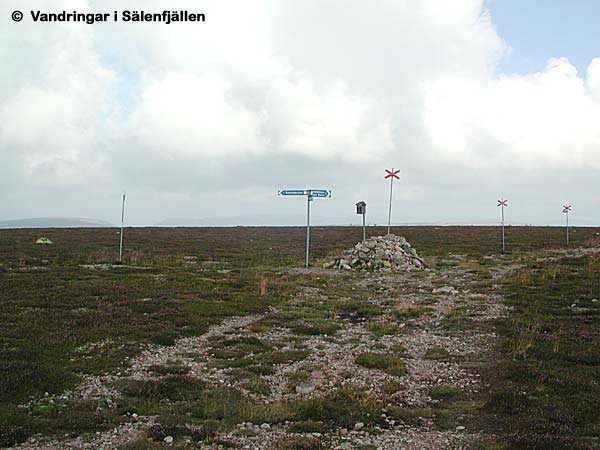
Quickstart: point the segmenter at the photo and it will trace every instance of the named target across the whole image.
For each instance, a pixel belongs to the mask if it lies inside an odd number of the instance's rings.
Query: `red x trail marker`
[[[386,174],[384,179],[390,179],[390,198],[389,202],[388,223],[388,235],[390,235],[391,225],[392,203],[393,181],[395,179],[399,180],[399,176],[400,170],[395,170],[392,168],[391,170],[385,169]]]
[[[385,179],[391,178],[392,177],[399,180],[399,176],[398,175],[400,172],[400,170],[398,170],[394,171],[393,169],[391,170],[385,169],[386,174]]]

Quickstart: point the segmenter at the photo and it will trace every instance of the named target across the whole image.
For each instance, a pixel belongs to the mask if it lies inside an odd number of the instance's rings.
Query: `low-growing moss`
[[[296,349],[291,350],[279,351],[265,353],[260,355],[256,357],[256,361],[262,364],[267,365],[274,365],[299,361],[306,359],[310,354],[310,350]]]
[[[270,385],[265,381],[258,377],[255,377],[250,380],[242,385],[243,388],[253,393],[261,395],[266,396],[270,395],[271,391]]]
[[[340,317],[353,321],[357,321],[366,320],[382,314],[381,308],[364,300],[347,300],[345,301],[341,301],[336,304],[337,312]]]
[[[139,438],[134,441],[128,443],[121,448],[124,450],[158,450],[163,448],[161,445],[148,438]]]
[[[450,359],[450,354],[445,348],[441,347],[433,347],[426,350],[424,357],[425,359],[441,361],[446,361]]]
[[[123,380],[116,383],[117,388],[126,396],[129,397],[158,401],[162,400],[179,401],[197,400],[201,398],[207,386],[205,382],[185,376],[171,376],[156,380]]]
[[[398,376],[402,376],[406,374],[407,370],[403,359],[393,354],[386,354],[367,352],[359,355],[355,358],[355,363],[363,367],[381,370],[391,375]]]
[[[413,319],[416,319],[422,316],[422,315],[431,313],[435,311],[433,308],[424,306],[420,306],[416,307],[399,307],[394,310],[394,315],[397,320],[402,321]]]
[[[276,449],[287,450],[325,450],[331,448],[329,445],[324,444],[322,440],[315,437],[287,437],[280,440],[276,443]]]
[[[467,307],[462,306],[456,308],[451,311],[443,318],[442,323],[445,329],[451,331],[460,331],[470,327],[472,327],[473,321]]]
[[[149,367],[149,370],[154,373],[160,375],[183,375],[187,374],[191,369],[187,366],[176,364],[172,365],[153,365]]]
[[[381,389],[383,393],[389,396],[394,394],[402,390],[403,386],[401,383],[395,382],[387,382],[387,383],[382,384]]]
[[[457,397],[461,393],[460,389],[452,386],[446,385],[442,385],[432,388],[429,392],[429,396],[433,399],[438,400],[442,400],[451,399]]]
[[[388,415],[403,424],[418,426],[422,425],[426,419],[433,419],[435,416],[435,411],[431,408],[427,408],[419,407],[415,408],[407,407],[393,407],[388,409]]]
[[[300,321],[293,323],[287,325],[295,332],[302,335],[329,335],[333,334],[341,328],[340,324],[333,320],[325,319],[317,319],[309,321]]]
[[[374,336],[378,337],[382,337],[388,335],[397,335],[402,333],[403,329],[396,324],[392,323],[370,322],[366,322],[365,326]]]
[[[303,421],[299,421],[294,423],[289,426],[289,431],[295,433],[324,433],[328,430],[323,423],[323,422],[311,420],[305,420]]]

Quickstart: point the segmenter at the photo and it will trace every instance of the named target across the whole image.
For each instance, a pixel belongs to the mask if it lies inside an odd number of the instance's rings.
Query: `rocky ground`
[[[324,397],[341,389],[352,387],[363,391],[366,398],[385,405],[376,423],[366,424],[362,422],[316,431],[299,430],[292,421],[251,423],[246,420],[212,436],[211,443],[198,447],[187,437],[166,435],[151,445],[184,448],[220,448],[271,449],[283,448],[282,442],[297,440],[308,445],[285,448],[388,449],[465,449],[482,437],[477,429],[471,429],[461,407],[444,409],[449,397],[472,399],[488,387],[476,369],[476,363],[492,352],[498,340],[489,323],[507,313],[500,296],[494,293],[493,285],[481,289],[481,280],[492,280],[501,271],[502,261],[490,261],[485,266],[479,261],[457,255],[434,261],[424,270],[407,273],[359,273],[319,269],[304,271],[315,278],[314,285],[301,287],[293,298],[264,314],[229,318],[200,336],[178,339],[173,346],[149,346],[120,372],[95,377],[87,376],[78,388],[55,397],[48,396],[38,401],[43,404],[75,399],[99,401],[103,408],[116,408],[123,394],[119,386],[126,382],[163,379],[178,370],[215,388],[234,388],[259,405],[277,405]],[[36,435],[18,449],[122,448],[147,438],[149,429],[157,420],[156,416],[129,410],[124,423],[106,432],[49,440]],[[369,361],[373,355],[390,355],[396,365],[392,368]],[[269,368],[251,374],[245,367]],[[445,416],[436,413],[441,407]]]
[[[419,256],[415,248],[403,237],[392,234],[382,236],[372,236],[362,242],[357,243],[352,249],[348,250],[342,255],[329,262],[325,263],[322,267],[348,270],[365,270],[383,272],[405,272],[417,269],[422,269],[425,265],[423,260]]]

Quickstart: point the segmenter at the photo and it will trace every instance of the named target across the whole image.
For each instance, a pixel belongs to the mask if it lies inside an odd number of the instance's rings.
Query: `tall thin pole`
[[[366,232],[365,213],[362,214],[363,224],[363,242],[365,242],[366,238]]]
[[[566,241],[568,247],[569,245],[569,211],[567,208],[566,213]]]
[[[501,208],[502,220],[502,248],[503,254],[505,251],[505,226],[504,209],[504,205],[503,203]]]
[[[309,195],[307,197],[307,219],[306,240],[306,254],[305,267],[308,268],[309,266],[309,259],[310,237],[310,205],[312,200],[312,196],[309,191]]]
[[[121,222],[120,239],[119,260],[121,263],[122,261],[123,241],[124,221],[124,215],[125,197],[125,193],[123,193],[122,198],[122,213]]]
[[[388,228],[387,233],[389,236],[390,232],[391,224],[392,204],[393,183],[394,176],[390,176],[390,195],[389,204],[388,223]],[[394,172],[394,168],[392,168],[392,172]]]

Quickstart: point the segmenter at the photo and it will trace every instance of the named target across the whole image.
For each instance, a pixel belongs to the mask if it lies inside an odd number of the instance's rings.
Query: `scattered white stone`
[[[444,287],[437,288],[433,290],[433,293],[436,294],[440,293],[443,294],[458,295],[459,293],[460,292],[453,287],[451,286],[442,286]]]
[[[298,394],[305,395],[312,393],[315,389],[315,384],[310,382],[304,382],[297,386],[296,387],[295,389]]]
[[[361,270],[393,272],[409,271],[413,269],[424,269],[424,263],[405,238],[391,234],[386,236],[375,236],[357,244],[354,248],[347,251],[341,256],[332,261],[328,262],[323,265],[324,268],[334,268],[346,270]]]

